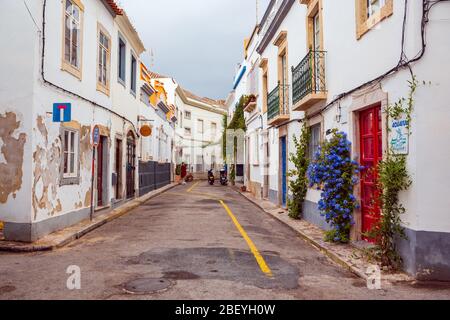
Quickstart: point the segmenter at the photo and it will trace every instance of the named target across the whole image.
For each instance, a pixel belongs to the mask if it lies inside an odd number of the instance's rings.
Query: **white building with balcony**
[[[268,156],[270,165],[267,198],[283,207],[289,197],[286,173],[292,165],[288,160],[289,153],[294,152],[291,137],[300,133],[300,122],[308,125],[312,133],[309,145],[311,157],[333,128],[346,132],[352,144],[352,158],[368,168],[374,168],[396,141],[392,122],[386,117],[386,107],[408,96],[412,72],[418,81],[411,117],[410,132],[400,152],[407,157],[407,167],[412,179],[411,187],[399,195],[406,212],[401,217],[408,239],[398,242],[398,248],[404,262],[404,269],[419,279],[450,280],[450,220],[448,216],[450,184],[450,173],[447,166],[450,156],[446,143],[450,138],[447,130],[450,111],[448,107],[450,79],[442,67],[450,65],[450,44],[446,36],[449,32],[450,3],[443,1],[403,1],[381,0],[376,1],[290,0],[273,0],[270,4],[259,26],[257,51],[260,56],[260,85],[256,109],[261,108],[263,116],[263,130],[268,132]],[[361,206],[353,214],[355,221],[351,236],[353,241],[368,240],[362,236],[380,216],[380,212],[374,216],[370,213],[374,190],[372,182],[364,172],[360,182],[354,189]],[[307,195],[302,218],[325,229],[329,228],[318,208],[321,192],[311,189]],[[264,184],[261,178],[251,175],[246,179]]]

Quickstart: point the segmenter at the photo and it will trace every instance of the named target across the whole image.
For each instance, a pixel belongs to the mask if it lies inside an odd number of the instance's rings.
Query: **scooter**
[[[208,182],[210,185],[214,185],[215,179],[212,168],[211,170],[208,171]]]
[[[228,185],[227,172],[225,168],[224,168],[220,170],[220,182],[222,186],[226,186]]]

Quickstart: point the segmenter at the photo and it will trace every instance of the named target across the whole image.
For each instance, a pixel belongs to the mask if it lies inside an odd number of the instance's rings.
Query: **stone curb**
[[[303,239],[308,243],[324,254],[334,262],[341,266],[362,279],[367,280],[368,276],[365,271],[361,268],[356,266],[349,261],[338,254],[331,249],[307,234],[298,229],[293,225],[282,219],[280,215],[277,215],[267,210],[260,204],[258,200],[252,198],[251,196],[244,193],[236,187],[231,188],[238,193],[250,202],[254,204],[264,212],[277,220],[287,226],[294,231]],[[416,280],[404,273],[390,274],[384,274],[383,272],[382,277],[383,279],[392,283],[399,282],[411,282]],[[360,250],[355,248],[351,248],[354,250]]]
[[[56,250],[63,247],[111,221],[123,216],[151,199],[160,195],[170,190],[180,184],[176,183],[173,183],[169,185],[149,193],[139,198],[133,200],[109,212],[94,218],[94,221],[83,221],[75,225],[49,235],[41,239],[34,243],[29,244],[3,241],[7,243],[0,242],[0,252],[25,253]]]

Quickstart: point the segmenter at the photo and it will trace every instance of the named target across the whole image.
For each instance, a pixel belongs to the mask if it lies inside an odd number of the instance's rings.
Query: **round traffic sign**
[[[100,129],[96,124],[93,129],[92,136],[92,142],[94,147],[97,147],[100,141]]]

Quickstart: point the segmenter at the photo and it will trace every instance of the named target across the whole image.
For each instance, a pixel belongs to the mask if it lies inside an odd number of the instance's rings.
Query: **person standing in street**
[[[187,184],[186,183],[185,179],[187,175],[187,167],[185,163],[183,162],[182,161],[181,168],[181,180],[183,185]]]

